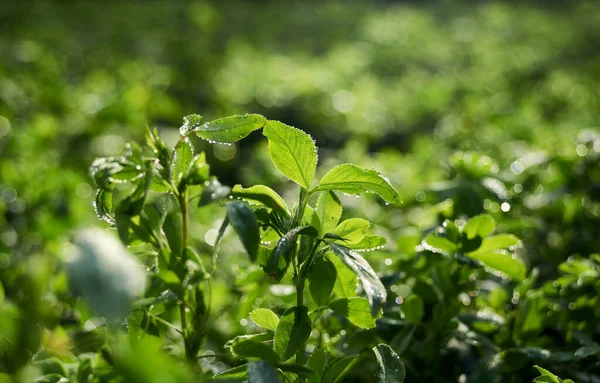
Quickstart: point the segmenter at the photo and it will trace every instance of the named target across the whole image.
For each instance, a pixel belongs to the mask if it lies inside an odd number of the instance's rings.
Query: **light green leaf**
[[[347,266],[339,257],[334,255],[331,251],[327,257],[333,264],[336,268],[336,280],[334,288],[334,293],[339,297],[352,297],[356,296],[356,289],[358,282],[358,278],[354,271]]]
[[[320,219],[315,210],[310,206],[306,206],[306,208],[304,212],[304,215],[303,220],[306,224],[316,228],[318,232],[318,235],[321,231],[321,224]]]
[[[388,203],[401,203],[398,193],[389,182],[387,179],[374,170],[366,169],[360,167],[353,164],[343,164],[335,167],[328,172],[320,181],[317,187],[312,191],[332,190],[336,190],[352,194],[356,193],[371,192],[377,194]]]
[[[341,258],[344,263],[357,275],[361,283],[369,301],[372,316],[376,316],[386,299],[386,290],[374,271],[366,260],[359,254],[355,251],[344,246],[334,243],[330,243],[330,247],[337,256]]]
[[[490,215],[484,214],[470,218],[467,222],[463,228],[463,231],[466,235],[469,240],[477,236],[483,238],[493,232],[495,228],[495,221]]]
[[[264,125],[263,133],[269,140],[268,148],[271,159],[276,168],[285,176],[306,189],[310,189],[315,174],[317,161],[317,149],[312,139],[309,135],[302,131],[277,121],[269,121]]]
[[[179,141],[175,148],[173,154],[171,175],[172,173],[172,180],[174,185],[181,185],[185,180],[184,176],[186,175],[194,156],[194,149],[191,143],[187,137],[186,137]]]
[[[192,185],[198,185],[202,184],[208,180],[210,175],[210,166],[206,162],[206,156],[204,152],[201,152],[193,157],[192,161],[189,166],[185,177],[187,184]]]
[[[419,324],[424,314],[424,304],[422,299],[417,295],[412,295],[403,300],[401,307],[406,319],[409,323],[415,324]]]
[[[387,241],[385,237],[377,236],[373,236],[367,235],[361,240],[357,243],[348,245],[348,247],[365,251],[370,251],[377,250],[383,248]]]
[[[282,383],[278,376],[277,370],[268,363],[261,361],[254,362],[250,362],[248,365],[248,383]]]
[[[372,349],[379,363],[379,369],[377,375],[377,383],[402,383],[405,379],[406,374],[404,364],[398,355],[386,344],[380,344]]]
[[[333,191],[328,191],[320,194],[317,201],[316,210],[322,225],[321,234],[330,233],[334,231],[341,217],[342,211],[342,205],[338,198]]]
[[[358,244],[366,236],[369,231],[371,226],[370,222],[364,219],[358,218],[351,218],[341,222],[335,229],[333,233],[343,238],[348,245]]]
[[[511,234],[499,234],[497,235],[491,236],[484,238],[481,245],[477,251],[484,249],[486,250],[501,249],[513,249],[521,244],[521,242],[519,238]]]
[[[268,309],[263,308],[259,308],[254,310],[249,314],[251,319],[259,326],[263,328],[268,330],[275,331],[276,328],[279,322],[279,317],[272,311]]]
[[[244,188],[240,185],[235,185],[232,190],[232,196],[238,198],[251,202],[257,202],[282,214],[285,216],[289,216],[290,214],[289,210],[285,202],[281,196],[269,187],[262,185],[257,185],[246,188]]]
[[[473,259],[475,259],[481,262],[485,265],[506,275],[509,277],[518,281],[522,281],[526,276],[526,267],[520,259],[514,258],[506,252],[501,250],[493,250],[479,249],[475,251],[464,254]]]
[[[295,306],[285,311],[280,320],[275,332],[274,341],[274,349],[281,358],[282,362],[288,360],[303,346],[310,336],[312,329],[312,324],[308,314],[308,308],[304,306]]]
[[[354,297],[350,298],[345,298],[339,299],[331,303],[329,306],[334,312],[346,318],[352,323],[358,327],[367,329],[376,327],[376,318],[371,315],[369,303],[367,299],[360,297]]]
[[[238,201],[234,201],[227,205],[227,215],[231,224],[234,228],[243,244],[250,258],[253,262],[256,261],[258,249],[260,241],[259,224],[253,212],[245,203]]]
[[[240,140],[244,138],[253,131],[259,129],[265,125],[266,120],[263,116],[256,114],[247,114],[245,115],[235,115],[215,120],[194,128],[193,130],[198,136],[211,142],[228,143],[232,143]]]
[[[308,278],[309,282],[309,289],[311,296],[317,305],[322,306],[327,305],[331,294],[335,284],[337,272],[335,267],[330,261],[324,258],[312,264]]]
[[[433,234],[430,234],[422,241],[421,246],[426,250],[436,253],[444,255],[452,255],[456,252],[457,246],[447,238],[439,236]]]

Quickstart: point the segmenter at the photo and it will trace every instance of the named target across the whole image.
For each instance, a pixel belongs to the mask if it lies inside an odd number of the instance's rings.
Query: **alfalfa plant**
[[[281,378],[324,383],[336,381],[358,359],[356,355],[334,358],[327,348],[315,348],[308,356],[307,343],[315,324],[324,312],[330,311],[347,318],[350,323],[363,328],[373,328],[386,298],[386,290],[373,269],[358,252],[382,247],[385,238],[368,234],[372,223],[364,219],[352,218],[341,221],[342,206],[334,191],[350,194],[375,193],[387,203],[399,204],[399,196],[388,180],[376,171],[349,164],[341,164],[331,169],[316,183],[315,176],[318,157],[315,141],[303,131],[256,114],[229,116],[203,124],[199,115],[186,116],[180,130],[181,138],[171,151],[155,131],[148,130],[146,149],[130,143],[124,156],[97,159],[92,166],[92,172],[99,188],[95,205],[98,215],[116,228],[122,241],[127,244],[143,243],[152,247],[149,277],[152,281],[143,298],[135,303],[136,311],[127,319],[142,330],[153,331],[156,321],[167,324],[182,335],[187,360],[194,363],[206,335],[209,310],[204,282],[209,281],[217,265],[218,248],[227,227],[232,226],[238,235],[251,261],[261,265],[268,277],[280,281],[289,272],[296,291],[296,304],[279,316],[264,307],[249,314],[254,322],[264,329],[263,333],[236,337],[226,344],[232,354],[249,362],[218,375],[214,378],[276,382]],[[267,139],[270,159],[279,172],[299,186],[298,197],[292,208],[272,189],[264,185],[226,187],[210,176],[204,153],[196,153],[189,136],[194,134],[213,143],[233,144],[259,128]],[[215,202],[226,205],[226,215],[215,243],[212,271],[208,271],[197,252],[188,242],[188,223],[192,188],[198,188],[199,207]],[[373,348],[379,367],[379,382],[401,382],[404,378],[404,365],[389,346],[381,344]],[[179,306],[180,329],[159,314],[172,306]],[[113,201],[114,185],[126,181],[133,185],[126,196]],[[310,312],[306,300],[307,290],[317,307]],[[164,194],[161,200],[147,198],[153,192]],[[356,292],[357,279],[362,287],[360,294]]]

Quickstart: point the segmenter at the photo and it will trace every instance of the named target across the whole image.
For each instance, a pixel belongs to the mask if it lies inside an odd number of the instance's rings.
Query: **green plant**
[[[96,159],[90,169],[98,188],[95,206],[98,216],[115,227],[124,244],[145,246],[147,250],[139,252],[149,266],[151,283],[145,297],[135,303],[136,311],[128,319],[130,327],[153,333],[152,323],[158,321],[179,333],[183,340],[186,358],[193,366],[205,338],[210,307],[207,293],[218,263],[219,245],[229,224],[237,233],[250,260],[260,265],[268,277],[278,281],[287,278],[296,286],[296,304],[286,309],[281,316],[265,308],[254,310],[249,316],[267,332],[233,338],[227,345],[232,354],[249,362],[248,367],[241,367],[219,374],[219,378],[258,374],[276,376],[281,373],[287,381],[295,375],[299,381],[334,382],[357,360],[357,356],[336,357],[324,346],[307,353],[306,347],[315,325],[324,313],[331,312],[346,318],[352,324],[362,328],[373,328],[386,300],[386,290],[375,272],[359,252],[383,247],[386,238],[370,234],[371,222],[360,218],[349,218],[340,222],[343,206],[334,191],[350,194],[375,193],[388,204],[400,202],[397,192],[380,173],[351,164],[338,165],[328,172],[314,185],[317,161],[317,147],[309,135],[300,130],[255,114],[228,117],[202,124],[199,115],[186,116],[180,130],[181,138],[171,152],[156,131],[147,130],[147,149],[130,143],[123,156]],[[226,187],[210,176],[204,153],[196,154],[189,136],[194,134],[213,143],[231,144],[262,128],[268,142],[270,159],[280,172],[299,186],[298,199],[291,210],[280,195],[266,185]],[[197,199],[200,207],[216,202],[226,205],[226,216],[218,232],[210,271],[206,268],[201,257],[188,240],[190,202]],[[401,381],[404,377],[403,365],[398,356],[386,345],[378,345],[373,350],[380,365],[380,382]],[[156,312],[176,306],[179,310],[179,328]],[[120,190],[115,186],[127,182],[131,187]],[[306,303],[307,285],[313,304]],[[357,279],[362,287],[362,294],[356,292]],[[296,364],[286,364],[293,356]]]

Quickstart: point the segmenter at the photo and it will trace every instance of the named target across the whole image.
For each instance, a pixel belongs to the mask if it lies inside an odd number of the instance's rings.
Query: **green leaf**
[[[227,214],[231,224],[234,228],[241,240],[250,258],[253,262],[256,261],[260,237],[258,222],[252,210],[244,202],[234,201],[227,205]]]
[[[334,312],[348,319],[352,323],[358,327],[368,329],[376,327],[375,317],[371,315],[369,302],[367,299],[360,297],[354,297],[350,298],[345,298],[339,299],[331,303],[329,306]]]
[[[279,322],[279,317],[272,311],[268,309],[263,308],[259,308],[254,310],[249,314],[251,319],[259,326],[263,328],[268,330],[275,331],[277,326]]]
[[[351,249],[358,249],[364,251],[370,251],[377,250],[383,248],[387,241],[385,237],[377,236],[371,236],[367,235],[361,240],[357,243],[348,245]]]
[[[378,361],[379,365],[377,376],[377,383],[402,383],[405,379],[406,374],[404,364],[398,355],[386,344],[380,344],[372,349]]]
[[[351,218],[341,222],[335,229],[333,233],[340,236],[340,237],[344,238],[345,242],[350,245],[359,243],[366,236],[369,231],[371,226],[370,222],[364,219],[358,218]]]
[[[171,175],[172,173],[172,181],[174,185],[180,186],[185,181],[185,177],[194,157],[194,149],[188,137],[186,137],[179,141],[175,148],[173,154]]]
[[[312,324],[308,314],[308,308],[304,306],[295,306],[285,311],[280,320],[275,332],[274,341],[274,349],[281,358],[282,362],[288,360],[303,346],[310,336],[312,329]]]
[[[315,210],[310,206],[306,206],[304,213],[303,221],[308,225],[309,225],[317,229],[317,236],[321,231],[321,224],[320,219]]]
[[[245,379],[248,375],[248,369],[247,364],[243,364],[227,370],[226,370],[214,375],[213,380],[238,379]]]
[[[495,221],[490,215],[484,214],[470,218],[467,222],[463,228],[463,234],[464,232],[469,240],[477,236],[483,238],[493,232],[495,228]]]
[[[341,258],[344,263],[357,275],[368,298],[371,309],[372,316],[376,316],[386,299],[386,290],[374,271],[365,259],[355,251],[344,246],[334,243],[330,243],[330,247],[337,256]]]
[[[447,238],[435,235],[436,234],[431,233],[422,241],[421,246],[426,250],[436,253],[449,256],[454,254],[456,252],[457,246]]]
[[[401,307],[406,319],[409,323],[415,324],[419,324],[424,314],[424,304],[422,299],[417,295],[411,295],[405,299],[402,303]]]
[[[248,365],[248,383],[282,383],[278,376],[276,369],[269,364],[261,361],[251,362]]]
[[[317,305],[322,306],[327,305],[331,294],[335,284],[337,272],[333,263],[325,258],[323,258],[313,264],[308,275],[309,284],[309,288],[311,296]]]
[[[316,380],[312,380],[318,383],[321,379],[329,358],[329,351],[324,348],[318,348],[313,351],[307,362],[309,368],[316,373]]]
[[[334,292],[337,296],[342,297],[352,297],[356,296],[356,288],[358,283],[358,279],[356,275],[353,270],[346,266],[344,262],[338,257],[333,255],[326,257],[333,263],[336,268],[336,280],[334,288]]]
[[[306,189],[310,189],[315,174],[317,161],[317,149],[312,139],[309,135],[302,131],[277,121],[269,121],[264,125],[263,133],[269,140],[268,148],[271,159],[273,163],[280,173]]]
[[[306,378],[310,381],[314,381],[316,377],[315,372],[308,368],[297,364],[277,364],[276,367],[284,372],[291,373],[297,376]]]
[[[167,238],[168,243],[172,253],[176,256],[180,256],[183,250],[182,235],[182,219],[181,214],[178,210],[174,210],[167,214],[167,215],[163,225],[163,230]]]
[[[112,207],[113,195],[112,186],[109,188],[103,188],[99,189],[96,195],[94,206],[95,211],[99,219],[103,220],[111,224],[115,224],[115,220],[110,214]]]
[[[187,184],[192,185],[199,185],[205,183],[209,179],[210,173],[210,166],[206,162],[206,156],[204,152],[202,152],[194,156],[188,168],[185,176]]]
[[[342,206],[340,201],[333,191],[329,191],[320,194],[317,201],[316,210],[322,225],[321,234],[330,233],[334,231],[341,217],[342,211]]]
[[[355,356],[347,356],[331,361],[326,368],[322,378],[321,383],[331,383],[338,382],[351,368],[353,364],[358,358]]]
[[[521,242],[519,238],[511,234],[499,234],[497,235],[491,236],[484,238],[480,247],[478,250],[487,249],[485,250],[500,249],[513,249],[521,244]]]
[[[246,137],[253,131],[262,128],[266,121],[265,117],[257,114],[247,114],[243,115],[235,115],[215,120],[194,128],[193,130],[199,137],[212,142],[227,143],[232,143],[240,140]]]
[[[313,226],[300,226],[291,230],[278,240],[277,244],[271,253],[264,268],[265,272],[270,276],[280,281],[285,274],[295,248],[297,235],[307,235],[315,237],[319,234]]]
[[[312,191],[332,190],[336,190],[351,194],[369,192],[377,194],[388,203],[401,203],[398,193],[389,182],[387,179],[374,170],[366,169],[360,167],[353,164],[343,164],[335,167],[328,172],[320,181],[317,187]]]
[[[238,198],[251,202],[257,202],[282,214],[289,216],[290,214],[288,207],[282,197],[269,187],[262,185],[256,185],[248,188],[244,188],[240,185],[235,185],[232,190],[232,196]]]
[[[556,376],[556,375],[549,371],[537,365],[533,365],[538,371],[541,375],[541,376],[534,379],[534,382],[543,382],[558,383],[562,383],[562,380]]]
[[[214,202],[227,198],[230,194],[231,189],[227,186],[222,185],[217,179],[212,179],[206,183],[201,195],[200,200],[198,204],[199,207],[205,206]]]
[[[230,349],[233,355],[251,361],[262,360],[277,364],[279,361],[279,355],[274,351],[272,347],[266,344],[248,339],[238,338],[231,345]]]
[[[512,256],[503,250],[497,250],[479,249],[475,251],[464,254],[473,259],[475,259],[481,262],[485,265],[506,275],[509,277],[518,281],[522,281],[526,276],[526,268],[521,260]]]
[[[203,116],[202,116],[198,114],[190,114],[192,115],[185,116],[183,119],[183,123],[181,127],[180,128],[180,133],[182,136],[186,136],[192,131],[200,127]]]

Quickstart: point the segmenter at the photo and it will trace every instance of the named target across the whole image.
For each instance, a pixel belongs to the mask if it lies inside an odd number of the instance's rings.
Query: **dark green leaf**
[[[112,188],[102,188],[98,190],[95,200],[94,204],[94,208],[98,217],[99,218],[111,224],[115,224],[115,220],[110,214],[112,207],[113,193]]]
[[[205,187],[201,195],[200,200],[198,206],[200,207],[205,206],[211,203],[227,198],[230,194],[231,189],[227,186],[223,186],[217,179],[213,179],[206,183]]]
[[[344,263],[357,275],[361,283],[369,301],[372,316],[376,316],[386,299],[386,290],[374,271],[365,259],[358,253],[344,246],[335,243],[331,243],[330,246],[334,253],[341,258]]]
[[[329,351],[324,348],[316,348],[311,355],[308,360],[307,364],[310,369],[316,373],[316,379],[312,381],[319,383],[321,379],[329,358]]]
[[[317,149],[312,139],[309,135],[302,131],[277,121],[269,121],[264,125],[263,133],[269,140],[268,148],[271,159],[277,169],[285,176],[306,189],[310,189],[315,174],[317,161]]]
[[[480,215],[470,218],[463,228],[463,231],[466,235],[469,240],[477,236],[483,238],[493,232],[495,228],[495,222],[493,218],[489,215]]]
[[[244,138],[253,131],[259,129],[264,126],[266,120],[263,116],[256,114],[247,114],[243,115],[235,115],[215,120],[194,128],[193,130],[198,136],[211,142],[232,143],[240,140]]]
[[[310,336],[312,329],[312,324],[308,314],[308,308],[304,306],[296,306],[285,311],[280,320],[275,332],[274,341],[274,349],[281,358],[282,362],[288,360],[303,346]]]
[[[377,383],[402,383],[405,379],[406,374],[404,364],[398,355],[386,344],[380,344],[372,349],[379,363],[379,369],[377,375]]]
[[[227,214],[231,224],[233,226],[241,240],[250,258],[253,262],[256,261],[258,249],[260,241],[259,225],[253,212],[245,203],[238,201],[234,201],[227,205]]]
[[[238,338],[231,345],[230,349],[233,355],[251,361],[262,360],[277,364],[279,361],[279,357],[272,347],[264,343],[262,343],[248,339]]]
[[[419,324],[424,314],[424,304],[422,299],[417,295],[411,295],[404,300],[401,307],[406,319],[409,323],[415,324]]]
[[[295,374],[297,376],[306,378],[312,381],[316,378],[316,373],[307,367],[295,364],[277,364],[276,367],[284,372]]]
[[[360,167],[353,164],[344,164],[336,166],[332,169],[320,180],[319,185],[312,191],[331,190],[336,190],[352,194],[356,193],[371,192],[377,194],[388,203],[401,203],[398,193],[389,182],[387,179],[374,170],[366,169]]]
[[[315,237],[318,233],[314,227],[310,226],[300,226],[302,227],[297,227],[291,230],[278,240],[277,244],[271,253],[264,268],[265,272],[270,276],[280,281],[283,276],[284,276],[292,256],[296,243],[296,237],[299,235],[306,235]]]
[[[351,298],[342,298],[330,303],[329,307],[336,313],[348,319],[350,322],[359,327],[367,329],[376,327],[375,318],[371,315],[369,302],[367,299],[360,297],[353,297]]]
[[[262,185],[256,185],[248,188],[244,188],[240,185],[235,185],[232,190],[231,196],[252,202],[257,202],[284,215],[291,215],[288,208],[282,197],[269,187]]]
[[[267,363],[262,361],[248,363],[248,383],[281,383],[279,378],[277,372],[274,367]]]
[[[347,356],[342,358],[336,359],[328,363],[322,378],[321,383],[332,383],[337,382],[349,371],[353,364],[357,360],[357,356]]]
[[[327,305],[335,283],[337,274],[335,266],[327,258],[322,258],[313,264],[308,275],[309,289],[311,296],[317,305],[322,306]]]
[[[322,228],[321,234],[334,232],[341,217],[342,211],[342,205],[338,198],[333,191],[328,191],[320,194],[317,201],[316,210],[321,222]]]
[[[167,214],[163,227],[163,230],[167,238],[168,243],[170,248],[173,255],[179,257],[182,253],[183,249],[182,240],[182,219],[181,214],[178,210],[174,210]]]
[[[268,330],[275,331],[277,326],[279,322],[279,317],[272,311],[268,309],[263,308],[259,308],[254,310],[249,314],[251,319],[259,326],[263,328]]]

